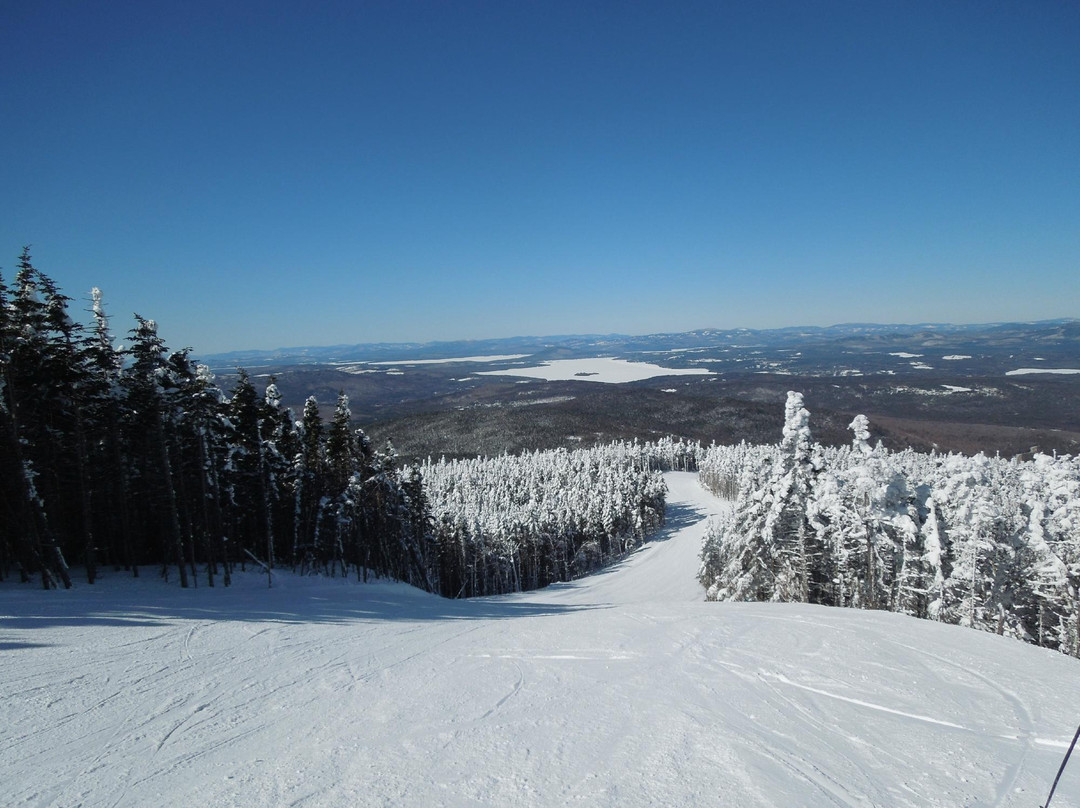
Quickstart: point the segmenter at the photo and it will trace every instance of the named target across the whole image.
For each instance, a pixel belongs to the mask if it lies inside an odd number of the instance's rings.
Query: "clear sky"
[[[118,333],[130,328],[132,310],[157,320],[169,345],[207,353],[231,349],[574,333],[680,331],[704,327],[767,327],[844,322],[988,321],[1080,316],[1080,3],[1064,0],[701,2],[408,2],[205,2],[0,0],[0,267],[9,280],[21,245],[31,244],[36,264],[81,302],[99,285]]]

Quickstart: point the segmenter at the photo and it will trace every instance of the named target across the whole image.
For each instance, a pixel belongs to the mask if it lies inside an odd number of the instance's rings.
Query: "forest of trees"
[[[699,578],[710,600],[790,601],[885,610],[997,632],[1080,657],[1080,458],[1037,455],[1031,461],[890,451],[869,445],[868,419],[858,415],[850,426],[855,438],[849,448],[826,448],[812,442],[808,416],[800,394],[789,392],[782,442],[777,446],[710,447],[699,461],[702,483],[718,494],[736,501],[730,517],[712,524],[703,547]]]
[[[261,392],[242,370],[233,391],[220,390],[208,368],[193,361],[186,350],[168,352],[153,321],[137,316],[125,349],[117,348],[98,290],[94,289],[88,328],[69,315],[70,301],[23,251],[10,288],[0,276],[0,578],[38,579],[45,588],[72,586],[71,564],[92,584],[103,566],[138,573],[150,564],[182,586],[228,584],[234,565],[255,564],[257,569],[290,568],[300,573],[389,577],[453,597],[527,589],[579,575],[636,544],[663,521],[664,481],[647,467],[693,463],[697,448],[679,442],[478,461],[399,467],[392,446],[375,451],[362,431],[352,427],[347,397],[340,395],[331,423],[322,423],[315,398],[308,399],[299,420],[283,406],[272,377]],[[492,521],[497,510],[506,521]]]
[[[299,421],[283,408],[272,378],[261,392],[242,370],[234,390],[223,393],[206,367],[193,362],[186,351],[168,352],[153,321],[136,315],[125,349],[117,348],[98,290],[94,290],[89,328],[70,316],[68,299],[23,251],[12,285],[0,284],[0,577],[39,578],[44,587],[71,586],[69,564],[78,566],[92,584],[103,565],[139,574],[140,566],[155,565],[182,585],[229,583],[232,566],[253,563],[335,575],[386,575],[433,588],[427,578],[432,539],[421,480],[413,469],[398,470],[392,450],[376,451],[351,423],[347,399],[340,397],[331,423],[322,423],[315,400],[309,400]]]
[[[666,486],[659,470],[655,445],[615,443],[608,446],[571,451],[559,450],[483,459],[428,463],[421,468],[433,510],[439,547],[442,594],[450,596],[485,595],[532,589],[582,576],[639,546],[664,520]]]

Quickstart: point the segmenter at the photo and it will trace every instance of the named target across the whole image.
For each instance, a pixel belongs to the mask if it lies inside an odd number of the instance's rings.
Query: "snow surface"
[[[365,374],[378,373],[379,371],[372,368],[362,367],[358,365],[345,365],[336,367],[339,372],[347,373],[353,375],[360,375]]]
[[[909,358],[907,359],[923,357],[925,354],[920,354],[904,352],[890,352],[889,355],[902,358]]]
[[[481,371],[477,375],[501,375],[537,378],[552,381],[576,380],[609,383],[623,383],[643,380],[661,376],[690,375],[711,375],[711,370],[695,368],[667,368],[650,363],[634,362],[608,357],[582,359],[551,360],[534,367],[525,367],[494,371]]]
[[[694,579],[705,516],[723,506],[699,489],[691,474],[669,474],[669,528],[633,556],[599,575],[532,593],[467,601],[446,601],[394,583],[368,584],[282,575],[270,591],[263,575],[247,574],[232,588],[184,590],[162,583],[150,567],[137,582],[113,572],[106,583],[44,593],[11,583],[0,584],[0,779],[5,806],[566,806],[1041,806],[1079,716],[1080,666],[1077,660],[993,635],[882,613],[797,605],[705,603]],[[1053,808],[1080,807],[1080,767],[1073,760],[1054,796]]]
[[[1064,368],[1021,368],[1016,370],[1007,371],[1005,375],[1009,376],[1035,374],[1064,374],[1068,375],[1075,374],[1080,374],[1080,369]]]
[[[970,355],[953,354],[955,355],[947,355],[940,357],[944,360],[953,361],[970,359],[973,357]]]

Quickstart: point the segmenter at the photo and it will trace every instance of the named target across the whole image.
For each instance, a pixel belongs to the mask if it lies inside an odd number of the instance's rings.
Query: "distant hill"
[[[230,353],[206,357],[226,388],[237,366],[246,367],[257,380],[274,376],[286,404],[298,412],[308,396],[316,396],[328,418],[340,391],[349,395],[354,419],[379,441],[391,439],[406,456],[488,454],[672,434],[717,443],[775,440],[786,390],[801,390],[813,414],[815,434],[826,444],[850,440],[846,427],[854,413],[870,415],[876,436],[892,447],[1017,454],[1038,446],[1043,450],[1076,453],[1080,448],[1080,376],[1036,372],[1080,369],[1080,319],[1063,319],[1028,323],[883,325],[863,323],[765,330],[703,329],[674,334],[529,336],[473,341],[344,345]],[[604,384],[614,375],[594,371],[626,364],[645,370],[629,382]],[[582,363],[598,356],[615,361]]]
[[[773,349],[808,348],[818,355],[854,350],[864,352],[884,349],[913,352],[923,349],[954,349],[958,352],[999,354],[1010,348],[1038,349],[1057,358],[1080,360],[1080,319],[1069,318],[1025,323],[1001,323],[962,325],[942,323],[900,324],[847,323],[826,327],[789,327],[777,329],[701,329],[684,332],[628,336],[624,334],[528,336],[489,339],[418,343],[364,343],[348,345],[291,347],[272,350],[241,350],[205,356],[202,360],[216,368],[225,368],[363,361],[444,359],[465,356],[525,354],[539,358],[557,356],[565,358],[607,355],[628,358],[644,352],[678,352],[708,348]]]

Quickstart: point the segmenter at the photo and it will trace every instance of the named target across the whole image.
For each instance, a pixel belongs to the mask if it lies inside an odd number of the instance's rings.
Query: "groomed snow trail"
[[[669,527],[658,539],[603,574],[529,594],[449,602],[396,584],[361,584],[282,577],[269,592],[261,575],[242,576],[234,588],[183,590],[161,584],[150,567],[137,582],[117,574],[98,586],[41,594],[8,582],[0,586],[0,803],[15,806],[546,806],[1040,806],[1080,715],[1080,665],[1076,660],[996,636],[886,614],[793,605],[704,603],[694,577],[705,516],[721,507],[686,474],[669,474]],[[1073,763],[1060,784],[1053,808],[1080,807],[1080,765]]]

